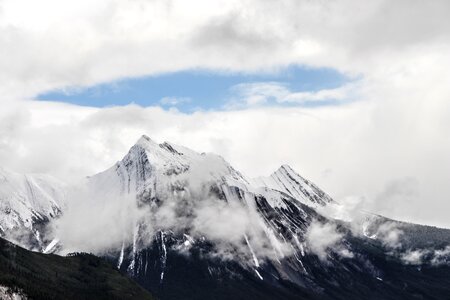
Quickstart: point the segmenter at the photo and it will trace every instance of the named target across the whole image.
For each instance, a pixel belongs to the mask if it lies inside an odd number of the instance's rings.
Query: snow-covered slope
[[[11,172],[0,168],[0,236],[24,246],[30,249],[42,250],[43,244],[43,232],[46,223],[61,214],[61,211],[64,205],[65,193],[63,184],[55,179],[45,175],[27,175]]]
[[[334,200],[314,184],[301,176],[297,173],[288,165],[282,165],[280,168],[268,177],[259,177],[251,180],[251,184],[254,186],[261,186],[270,188],[287,194],[307,205],[317,207],[318,204],[322,206],[334,202]]]
[[[155,197],[157,190],[162,192],[166,189],[173,188],[178,184],[188,183],[197,187],[206,183],[211,183],[220,184],[230,180],[245,184],[246,182],[242,175],[234,169],[220,156],[213,154],[198,153],[187,148],[166,142],[161,144],[156,143],[147,136],[143,136],[139,140],[130,150],[123,160],[117,163],[111,168],[90,178],[88,184],[97,191],[101,191],[115,189],[111,192],[130,193],[135,194],[141,197],[150,198]]]

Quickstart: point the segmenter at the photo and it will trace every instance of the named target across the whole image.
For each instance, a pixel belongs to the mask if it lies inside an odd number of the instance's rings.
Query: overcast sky
[[[201,151],[211,151],[222,155],[234,166],[249,176],[268,175],[282,164],[289,164],[302,175],[314,181],[338,201],[357,203],[363,208],[398,219],[449,227],[450,193],[450,2],[413,0],[255,1],[249,0],[229,1],[139,1],[60,1],[0,0],[0,166],[16,171],[48,173],[68,181],[101,171],[120,159],[141,135],[145,134],[160,142],[167,140]]]

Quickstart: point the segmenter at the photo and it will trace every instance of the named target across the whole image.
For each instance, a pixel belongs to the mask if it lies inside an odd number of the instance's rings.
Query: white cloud
[[[68,194],[67,203],[63,217],[57,219],[52,225],[53,234],[57,237],[63,249],[64,253],[76,252],[80,251],[92,253],[105,253],[113,249],[120,249],[123,243],[129,245],[132,241],[133,235],[131,234],[136,226],[136,222],[146,213],[143,209],[138,209],[135,197],[117,194],[99,195],[85,188],[78,188],[72,188]]]
[[[434,251],[434,254],[432,259],[431,262],[434,265],[450,264],[450,245],[448,246],[447,246],[443,249],[438,249]]]
[[[421,265],[423,262],[423,257],[429,252],[418,249],[416,250],[409,250],[404,253],[402,253],[400,257],[402,261],[406,264],[417,265]]]
[[[330,89],[324,89],[316,91],[296,92],[291,91],[285,84],[276,82],[258,82],[254,83],[244,83],[233,86],[231,90],[235,95],[227,106],[230,108],[235,108],[250,107],[267,103],[271,101],[279,104],[284,103],[304,104],[310,102],[317,102],[332,101],[338,103],[344,100],[349,101],[357,97],[357,89],[358,83],[347,84],[338,88]]]
[[[338,254],[343,257],[353,257],[353,253],[347,249],[341,244],[343,236],[343,234],[338,231],[336,225],[329,223],[321,223],[317,221],[313,221],[309,226],[305,236],[309,250],[314,254],[318,256],[320,260],[327,261],[328,253],[332,251]]]
[[[412,250],[410,249],[405,252],[400,254],[400,259],[406,264],[416,265],[420,265],[425,263],[429,263],[434,266],[447,265],[450,263],[450,246],[446,246],[445,248],[439,249],[418,249]]]
[[[401,238],[403,234],[403,232],[399,227],[399,225],[394,222],[385,222],[377,229],[376,236],[377,239],[381,240],[384,245],[394,249],[401,247]]]
[[[191,102],[191,98],[187,97],[163,97],[159,102],[161,105],[166,106],[176,106],[180,104],[187,103]]]

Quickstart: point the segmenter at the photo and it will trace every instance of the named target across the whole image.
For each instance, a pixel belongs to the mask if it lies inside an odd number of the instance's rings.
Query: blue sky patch
[[[174,107],[184,112],[192,112],[198,110],[213,110],[224,109],[231,100],[236,101],[235,87],[240,85],[264,82],[278,83],[293,92],[314,92],[320,90],[337,88],[349,82],[349,78],[331,69],[313,69],[298,67],[290,67],[279,71],[271,73],[246,74],[240,73],[226,73],[203,70],[191,70],[145,77],[120,80],[82,89],[55,90],[38,96],[36,100],[56,101],[88,106],[102,107],[128,104],[133,103],[143,106],[153,106]],[[284,105],[293,105],[292,102]]]

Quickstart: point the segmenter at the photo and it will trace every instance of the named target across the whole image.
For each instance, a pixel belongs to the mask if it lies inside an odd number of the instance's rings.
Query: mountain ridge
[[[108,169],[85,179],[80,188],[82,192],[74,193],[68,201],[68,207],[58,219],[49,223],[57,225],[52,239],[57,253],[65,253],[83,245],[104,257],[161,299],[176,299],[183,295],[175,290],[181,285],[185,288],[183,296],[187,299],[208,299],[214,293],[245,299],[299,299],[357,299],[371,295],[375,286],[380,299],[409,299],[418,295],[432,299],[436,295],[443,295],[448,292],[442,284],[443,276],[448,270],[446,246],[450,241],[450,230],[429,228],[404,224],[379,216],[362,213],[362,221],[350,223],[335,219],[326,213],[324,209],[340,205],[316,185],[303,177],[287,165],[283,165],[269,176],[251,179],[240,173],[220,156],[209,153],[201,153],[167,142],[159,144],[143,135],[121,160]],[[83,220],[90,229],[81,231],[75,225]],[[400,287],[404,284],[414,288],[406,292]],[[435,274],[439,280],[432,283],[431,274]],[[430,236],[436,239],[430,244],[425,240]],[[405,280],[395,277],[403,273]],[[439,255],[439,265],[433,262]],[[187,286],[198,285],[202,290]],[[348,284],[354,285],[355,290],[348,288]],[[187,276],[188,269],[193,276]]]

